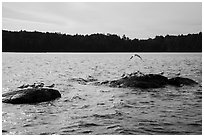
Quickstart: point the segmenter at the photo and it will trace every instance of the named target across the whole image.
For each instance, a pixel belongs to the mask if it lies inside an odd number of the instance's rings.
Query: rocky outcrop
[[[26,89],[17,90],[12,92],[6,93],[2,95],[2,101],[3,103],[20,104],[29,104],[38,103],[42,102],[49,101],[56,99],[56,98],[60,98],[61,96],[60,92],[57,90],[52,89],[48,88],[24,88]]]
[[[199,84],[193,80],[192,80],[188,78],[176,77],[174,78],[168,79],[168,84],[171,85],[177,86],[190,85]]]
[[[97,83],[95,84],[100,85],[107,85],[111,87],[120,87],[124,88],[128,87],[143,88],[159,88],[163,87],[167,85],[178,86],[189,85],[198,84],[198,83],[190,79],[186,78],[178,77],[172,78],[170,79],[166,77],[161,75],[162,74],[143,74],[140,72],[135,72],[137,73],[128,74],[128,75],[121,78],[121,79],[110,81],[105,81]]]
[[[70,81],[77,82],[80,84],[85,85],[89,83],[97,81],[98,80],[89,75],[88,77],[84,78],[73,78],[69,79]]]

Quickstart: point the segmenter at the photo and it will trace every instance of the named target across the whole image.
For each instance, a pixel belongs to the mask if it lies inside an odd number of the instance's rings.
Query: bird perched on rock
[[[164,74],[164,71],[163,71],[158,74],[162,75]]]
[[[23,85],[18,87],[19,88],[28,88],[29,86],[29,84],[25,84],[27,85],[24,84]]]
[[[47,86],[45,87],[52,88],[56,85],[55,84],[51,84],[53,85]]]
[[[35,88],[42,88],[44,85],[44,83],[40,83],[40,84],[35,86]]]
[[[31,85],[29,85],[29,87],[34,88],[36,87],[36,83],[35,83]]]

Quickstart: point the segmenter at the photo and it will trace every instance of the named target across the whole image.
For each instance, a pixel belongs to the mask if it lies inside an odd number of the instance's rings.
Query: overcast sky
[[[20,2],[16,3],[12,2],[7,3],[3,2],[2,7],[2,28],[8,30],[25,30],[32,31],[36,30],[39,31],[60,32],[70,34],[80,34],[105,33],[117,34],[121,36],[124,34],[130,38],[138,38],[140,39],[153,38],[157,35],[164,35],[168,34],[173,35],[193,33],[197,33],[202,31],[202,2],[192,3],[189,2],[185,3],[181,2],[181,3],[176,2],[172,3],[153,3],[147,2],[143,3],[135,2],[130,3],[108,2],[104,3],[100,2],[93,3],[89,2],[81,3],[83,2],[70,3],[72,2],[62,3],[45,2],[29,3],[31,2],[26,3]]]

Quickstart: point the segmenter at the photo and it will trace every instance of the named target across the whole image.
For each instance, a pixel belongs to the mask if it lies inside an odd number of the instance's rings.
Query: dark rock
[[[122,78],[118,80],[114,80],[109,82],[109,86],[114,87],[130,87],[147,88],[158,88],[163,86],[167,84],[168,80],[166,77],[156,74],[149,74],[147,75],[138,76],[136,75],[130,75],[132,76]],[[106,83],[108,83],[107,81]]]
[[[80,84],[85,85],[91,82],[94,82],[98,80],[89,75],[87,78],[72,78],[69,80],[74,81],[75,81],[79,83]]]
[[[193,80],[189,79],[189,78],[175,77],[176,78],[172,78],[168,80],[168,84],[170,85],[179,86],[186,85],[190,85],[199,84]]]
[[[140,72],[135,72],[137,73],[132,73],[122,77],[121,79],[109,81],[100,82],[101,85],[107,85],[111,87],[121,87],[125,88],[127,87],[144,88],[159,88],[163,87],[167,85],[179,86],[186,85],[191,85],[196,84],[198,83],[192,80],[187,78],[177,77],[169,79],[167,77],[163,76],[160,74],[143,74]]]
[[[24,89],[11,92],[3,94],[2,97],[2,101],[3,103],[20,104],[27,104],[38,103],[48,101],[54,100],[54,99],[62,97],[58,90],[51,89],[47,88],[26,88],[28,89]]]

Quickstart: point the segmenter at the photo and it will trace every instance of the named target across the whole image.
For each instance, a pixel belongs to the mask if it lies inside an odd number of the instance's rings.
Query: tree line
[[[104,34],[96,33],[98,34],[82,35],[78,35],[80,34],[73,35],[57,33],[41,32],[35,31],[31,32],[25,31],[14,31],[2,30],[2,51],[5,52],[202,52],[202,32],[196,34],[180,35],[176,36],[172,35],[160,36],[156,36],[155,38],[143,39],[130,39],[124,35],[121,37],[116,34],[109,34],[111,33]]]

